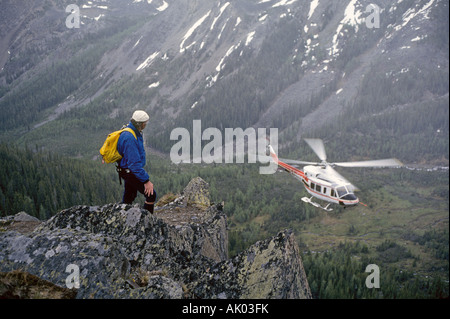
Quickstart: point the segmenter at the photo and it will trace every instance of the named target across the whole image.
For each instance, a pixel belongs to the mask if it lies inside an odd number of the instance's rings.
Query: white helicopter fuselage
[[[292,175],[302,183],[306,190],[311,196],[311,198],[303,197],[302,201],[323,209],[329,211],[333,210],[329,206],[331,203],[340,205],[345,207],[350,206],[354,206],[359,203],[359,199],[353,192],[357,189],[353,185],[334,169],[333,166],[348,167],[400,167],[404,165],[395,158],[389,159],[349,162],[333,163],[331,164],[326,161],[326,154],[322,140],[318,139],[304,139],[318,156],[321,162],[310,162],[286,160],[280,160],[270,144],[269,149],[272,161]],[[329,203],[325,208],[318,203],[312,201],[313,197],[320,199]],[[287,161],[296,165],[305,165],[302,170],[288,164]]]
[[[327,169],[319,166],[305,166],[303,170],[306,178],[302,178],[303,185],[309,194],[321,200],[331,203],[338,204],[344,206],[354,206],[358,204],[359,200],[354,193],[353,186],[346,181],[341,180],[327,171]]]
[[[345,180],[340,179],[339,177],[333,175],[332,171],[326,169],[326,167],[314,166],[305,166],[302,170],[289,165],[275,158],[278,165],[300,181],[301,181],[307,192],[314,197],[332,204],[338,204],[345,207],[350,206],[354,206],[358,204],[359,200],[355,195],[353,186]],[[315,203],[310,199],[306,198],[302,198],[302,200],[313,205],[324,209],[329,210]]]

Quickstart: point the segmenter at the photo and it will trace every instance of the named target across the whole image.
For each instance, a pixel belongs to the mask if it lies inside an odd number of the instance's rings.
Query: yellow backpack
[[[125,131],[127,131],[133,134],[133,136],[137,139],[135,132],[130,128],[125,128],[120,130],[110,133],[106,139],[101,149],[100,148],[100,153],[102,156],[105,163],[113,163],[121,160],[122,158],[117,149],[117,145],[120,135]]]

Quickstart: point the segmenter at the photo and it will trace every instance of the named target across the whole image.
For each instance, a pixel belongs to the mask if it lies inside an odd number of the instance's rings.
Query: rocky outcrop
[[[100,207],[78,206],[61,211],[51,219],[36,226],[36,220],[18,216],[0,221],[0,272],[7,273],[19,270],[63,288],[75,288],[76,298],[232,298],[310,298],[311,296],[294,235],[288,231],[281,232],[275,237],[255,244],[232,259],[227,258],[228,243],[226,217],[222,209],[223,205],[211,205],[206,181],[194,178],[182,194],[157,209],[153,216],[136,206],[121,204],[111,204]],[[25,227],[27,223],[34,223],[34,230],[30,232],[30,227]]]
[[[209,185],[201,178],[197,177],[190,181],[184,190],[183,193],[184,202],[186,206],[191,206],[196,207],[200,209],[205,209],[210,206],[210,202]]]
[[[0,272],[0,299],[74,299],[77,291],[61,287],[28,273],[20,271],[13,271],[8,273],[4,273]]]
[[[218,298],[236,298],[255,299],[262,298],[285,299],[311,299],[311,294],[295,238],[291,231],[283,231],[273,238],[258,242],[253,245],[233,258],[217,264],[210,268],[202,279],[196,285],[194,292],[196,297],[207,298],[212,295]]]

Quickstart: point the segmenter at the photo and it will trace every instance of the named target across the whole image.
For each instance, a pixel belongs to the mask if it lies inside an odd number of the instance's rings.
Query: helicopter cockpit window
[[[343,187],[338,187],[336,190],[338,194],[339,199],[340,198],[348,193],[348,192],[345,187],[341,186]]]
[[[345,186],[341,186],[336,189],[339,197],[340,199],[351,200],[356,200],[357,198],[353,193],[353,189],[352,187],[346,188]]]
[[[354,194],[350,193],[342,197],[342,199],[349,200],[356,200],[357,198]]]

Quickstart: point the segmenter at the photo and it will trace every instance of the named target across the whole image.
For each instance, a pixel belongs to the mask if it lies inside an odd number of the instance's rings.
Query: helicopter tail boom
[[[280,160],[277,155],[273,149],[271,145],[269,145],[270,154],[272,159],[278,166],[295,175],[299,176],[303,179],[307,181],[308,179],[302,170],[296,168]]]

